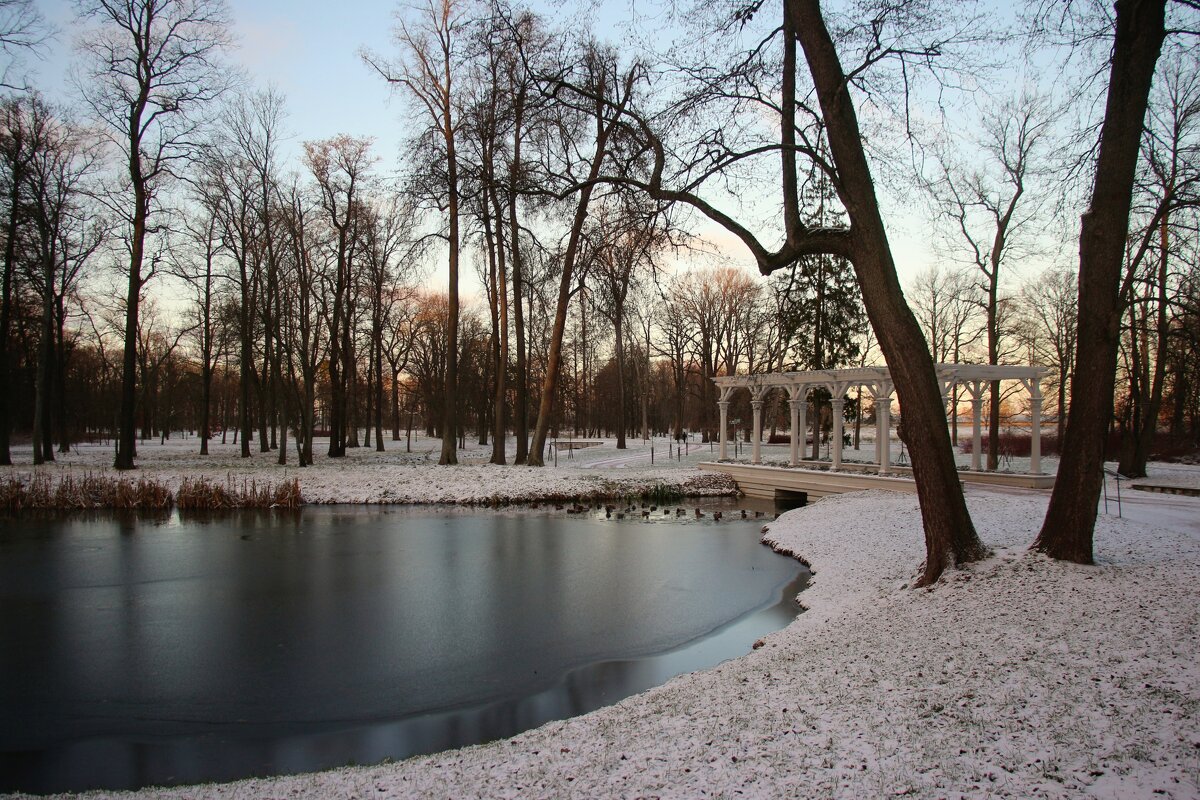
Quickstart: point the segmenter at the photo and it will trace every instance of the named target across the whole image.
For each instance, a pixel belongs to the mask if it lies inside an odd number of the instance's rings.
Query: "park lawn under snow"
[[[13,448],[13,467],[0,467],[0,479],[11,477],[26,481],[37,471],[56,477],[65,474],[99,474],[122,478],[158,480],[175,491],[183,478],[205,478],[221,484],[272,483],[298,479],[305,503],[490,503],[641,493],[663,485],[690,495],[732,494],[736,487],[726,476],[695,471],[695,463],[712,458],[709,446],[691,447],[683,460],[668,459],[668,439],[656,439],[652,466],[650,444],[631,439],[627,450],[616,450],[614,440],[603,440],[600,446],[559,453],[557,467],[551,455],[545,468],[513,466],[514,441],[508,441],[508,466],[490,465],[491,448],[469,441],[467,448],[459,451],[460,464],[452,468],[437,467],[441,440],[414,436],[409,453],[404,442],[385,441],[385,452],[379,453],[372,447],[348,448],[346,457],[335,459],[326,456],[327,440],[315,441],[313,467],[297,468],[294,449],[288,452],[289,465],[277,465],[277,452],[260,453],[255,441],[249,458],[241,458],[238,445],[210,441],[210,455],[201,457],[197,438],[138,442],[135,472],[120,473],[112,468],[112,444],[83,444],[49,464],[33,467],[30,446]]]
[[[908,588],[924,551],[915,496],[870,491],[828,498],[770,522],[765,538],[775,547],[810,562],[815,576],[800,598],[808,610],[750,654],[575,719],[554,723],[505,741],[373,767],[137,793],[145,797],[522,797],[1033,797],[1200,797],[1200,499],[1132,493],[1123,500],[1123,518],[1100,516],[1096,531],[1097,567],[1054,562],[1026,549],[1041,523],[1046,494],[970,488],[968,497],[976,523],[994,556],[965,570],[953,570],[929,591]]]
[[[242,459],[237,444],[210,441],[210,455],[201,457],[196,437],[138,442],[137,471],[121,474],[111,468],[114,453],[112,443],[77,444],[71,453],[57,455],[54,463],[33,467],[30,445],[13,447],[14,466],[0,468],[0,480],[11,477],[26,481],[37,471],[51,476],[101,474],[130,479],[147,478],[162,482],[174,491],[184,477],[203,478],[222,484],[272,483],[298,479],[306,503],[504,503],[605,495],[638,494],[662,485],[695,496],[732,493],[735,484],[717,473],[699,473],[693,468],[700,462],[717,460],[716,443],[690,442],[681,455],[667,436],[648,441],[630,437],[626,449],[617,450],[614,438],[592,439],[597,446],[559,451],[557,461],[548,453],[544,469],[512,466],[515,440],[507,440],[507,466],[490,465],[491,447],[469,440],[458,452],[460,464],[452,470],[436,468],[442,441],[415,433],[411,442],[387,440],[382,454],[371,447],[348,448],[346,457],[333,460],[326,455],[327,440],[316,440],[313,467],[297,468],[293,442],[289,446],[288,465],[277,465],[277,452],[261,453],[253,441],[250,458]],[[1132,482],[1200,488],[1200,469],[1191,465],[1153,464],[1149,478]],[[865,426],[861,448],[846,448],[845,461],[875,463],[874,428]],[[790,446],[762,444],[763,464],[786,467]],[[1029,470],[1029,458],[1006,458],[1000,471]],[[1044,457],[1041,468],[1050,474],[1057,470],[1057,458]],[[748,462],[748,446],[735,450],[731,442],[729,454]],[[961,468],[969,466],[970,454],[957,449],[956,458]],[[893,459],[903,454],[898,441],[892,441]]]

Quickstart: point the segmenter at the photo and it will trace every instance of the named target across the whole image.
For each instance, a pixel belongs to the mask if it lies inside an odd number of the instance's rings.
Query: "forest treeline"
[[[870,3],[827,11],[811,0],[787,0],[781,13],[700,3],[676,24],[702,34],[664,54],[631,50],[501,1],[427,0],[400,10],[393,56],[363,51],[363,66],[404,100],[405,154],[397,175],[366,139],[349,134],[308,142],[288,156],[286,98],[229,67],[232,23],[222,0],[83,0],[74,23],[76,101],[66,109],[6,72],[0,119],[0,205],[4,227],[0,460],[9,463],[12,433],[32,438],[35,463],[84,438],[114,437],[117,468],[134,467],[137,439],[195,430],[202,453],[214,434],[309,465],[318,437],[332,458],[355,446],[384,447],[415,423],[442,440],[441,464],[453,464],[467,435],[493,444],[492,461],[506,462],[505,439],[516,436],[516,463],[541,465],[547,436],[560,433],[635,435],[696,431],[710,439],[716,426],[714,375],[889,363],[907,427],[929,433],[910,442],[922,499],[942,497],[948,512],[927,519],[927,578],[981,552],[955,481],[933,362],[1036,363],[1050,367],[1049,408],[1072,452],[1060,472],[1082,497],[1098,492],[1095,444],[1110,427],[1122,432],[1121,471],[1142,474],[1158,427],[1195,438],[1200,422],[1197,370],[1197,128],[1200,82],[1187,2],[1119,0],[1115,16],[1030,2],[1019,36],[970,4]],[[879,197],[902,174],[905,213],[921,215],[943,261],[901,291]],[[31,2],[6,0],[6,54],[36,49],[48,33]],[[942,98],[961,74],[973,76],[957,117],[911,114],[931,90]],[[991,386],[989,466],[995,467],[1006,386]],[[1062,62],[1039,81],[1018,65],[1036,47]],[[980,41],[1026,47],[1002,68],[978,56]],[[1094,508],[1066,526],[1089,540]],[[767,281],[737,268],[743,247]],[[1087,76],[1067,97],[1051,80]],[[714,231],[738,244],[717,249]]]

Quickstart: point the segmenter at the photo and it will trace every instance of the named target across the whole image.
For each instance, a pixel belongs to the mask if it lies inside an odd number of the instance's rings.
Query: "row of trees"
[[[973,152],[939,150],[915,176],[964,267],[924,276],[906,299],[899,281],[871,165],[896,163],[873,158],[855,104],[872,102],[871,120],[902,120],[907,141],[921,141],[909,109],[922,97],[913,80],[976,71],[981,85],[989,73],[964,55],[992,37],[989,20],[922,3],[862,3],[848,16],[831,15],[814,0],[786,0],[779,15],[751,2],[732,11],[701,2],[688,18],[706,34],[666,57],[666,73],[590,38],[560,33],[526,9],[456,0],[428,0],[401,15],[395,58],[364,52],[364,63],[407,100],[408,157],[398,186],[381,180],[369,141],[349,136],[306,142],[299,164],[282,158],[283,99],[248,89],[224,62],[231,24],[221,0],[92,0],[79,4],[79,94],[88,113],[76,121],[27,90],[9,100],[3,144],[6,233],[2,369],[33,374],[32,432],[38,461],[66,442],[69,365],[121,364],[87,386],[116,394],[117,468],[133,467],[138,429],[169,428],[173,405],[158,397],[165,385],[196,379],[202,448],[214,405],[235,409],[244,456],[252,436],[286,460],[291,430],[301,465],[311,463],[318,429],[329,433],[329,457],[341,457],[367,427],[381,449],[385,417],[398,432],[403,394],[442,441],[441,463],[452,463],[469,423],[493,441],[493,461],[504,463],[506,431],[516,434],[518,463],[541,465],[547,434],[565,421],[593,427],[604,407],[622,441],[641,401],[642,428],[649,427],[652,390],[672,398],[671,427],[711,428],[711,376],[740,369],[832,368],[864,357],[864,314],[893,375],[906,423],[927,537],[926,581],[982,553],[957,480],[934,363],[948,356],[1050,361],[1066,423],[1058,486],[1038,545],[1053,555],[1088,561],[1105,434],[1120,389],[1119,420],[1129,435],[1128,471],[1138,470],[1165,404],[1182,420],[1194,399],[1194,57],[1175,44],[1157,69],[1167,29],[1165,0],[1118,0],[1115,18],[1034,6],[1036,30],[1091,30],[1083,41],[1111,44],[1104,116],[1086,121],[1075,161],[1078,187],[1092,181],[1076,279],[1054,270],[1016,290],[1013,262],[1035,249],[1047,208],[1054,176],[1046,155],[1061,110],[1034,96],[986,105]],[[703,225],[735,236],[771,281],[764,287],[727,270],[669,273],[669,262],[703,248]],[[151,315],[146,286],[189,286],[188,303]],[[448,290],[443,300],[418,290],[422,264],[445,263]],[[80,292],[88,268],[121,273],[120,293]],[[477,311],[463,311],[460,273],[473,265],[484,291]],[[764,178],[779,187],[775,209],[735,202],[740,192],[761,194]],[[1185,42],[1194,3],[1170,6]],[[999,433],[1002,386],[994,385],[990,425]],[[1098,94],[1086,87],[1072,107],[1085,115]],[[0,406],[4,435],[24,417]],[[616,403],[598,403],[600,385],[615,389]],[[1090,55],[1075,41],[1061,42],[1075,59]],[[764,216],[779,220],[778,233],[762,232]],[[237,397],[213,402],[231,384]]]

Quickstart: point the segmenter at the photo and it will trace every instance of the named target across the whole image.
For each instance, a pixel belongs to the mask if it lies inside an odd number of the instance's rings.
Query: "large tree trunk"
[[[255,372],[255,382],[258,401],[257,409],[260,441],[259,446],[260,453],[269,453],[271,446],[269,428],[269,409],[271,402],[269,395],[270,385],[270,375],[268,357],[264,356],[263,369],[261,375]],[[266,346],[269,350],[269,334],[267,334],[268,340]]]
[[[383,376],[383,326],[382,287],[377,287],[374,293],[374,317],[372,327],[372,347],[374,378],[373,406],[376,447],[377,452],[385,452],[383,432],[384,385]]]
[[[44,283],[38,354],[38,362],[35,383],[35,399],[32,437],[33,441],[33,463],[40,464],[54,460],[53,450],[50,440],[50,396],[53,352],[53,279],[54,267],[52,261],[45,265],[42,278]]]
[[[522,105],[517,104],[512,163],[510,167],[508,197],[508,219],[509,229],[508,244],[511,255],[512,287],[516,357],[516,365],[514,401],[514,433],[516,441],[514,464],[525,464],[528,457],[528,375],[525,324],[523,306],[523,267],[519,236],[520,230],[517,212],[517,175],[520,168],[520,125]],[[523,99],[523,92],[517,96]]]
[[[1081,220],[1077,343],[1069,412],[1056,481],[1043,526],[1032,547],[1055,558],[1088,564],[1093,563],[1093,532],[1103,477],[1103,459],[1107,428],[1112,416],[1114,385],[1120,335],[1121,300],[1120,287],[1133,184],[1150,88],[1164,37],[1165,0],[1116,0],[1115,35],[1105,116],[1101,129],[1091,205]]]
[[[345,456],[345,452],[342,443],[342,401],[340,389],[341,381],[339,336],[335,334],[331,337],[330,354],[328,360],[329,383],[330,395],[328,417],[329,441],[327,455],[332,458]]]
[[[495,247],[496,261],[493,274],[492,289],[497,302],[494,317],[494,329],[498,334],[495,355],[495,376],[493,406],[493,448],[491,463],[502,465],[506,463],[506,428],[507,370],[509,353],[508,330],[508,303],[507,266],[505,256],[502,209],[494,187],[492,187],[485,202],[490,199],[495,215],[496,238]]]
[[[345,399],[344,407],[346,415],[346,438],[343,444],[348,448],[356,448],[360,446],[358,434],[360,406],[358,399],[358,362],[353,335],[353,308],[349,308],[343,326],[343,395]]]
[[[21,205],[20,189],[24,179],[20,167],[22,155],[21,141],[18,137],[14,143],[13,163],[9,177],[11,181],[8,200],[9,206],[5,229],[5,241],[2,286],[0,293],[0,387],[11,387],[9,342],[12,316],[12,296]],[[12,426],[10,396],[9,391],[3,389],[0,393],[0,465],[11,465],[10,439]],[[20,133],[19,126],[14,126],[12,132],[14,138]]]
[[[1140,419],[1134,419],[1135,429],[1131,431],[1132,445],[1123,457],[1118,471],[1127,477],[1145,477],[1147,464],[1158,429],[1158,419],[1162,406],[1171,331],[1168,326],[1168,273],[1169,239],[1167,218],[1165,214],[1160,224],[1161,250],[1157,278],[1157,305],[1154,330],[1155,338],[1154,370],[1150,382],[1149,397],[1145,399]]]
[[[285,393],[282,369],[283,345],[278,327],[281,316],[278,306],[272,323],[275,328],[271,337],[274,342],[274,353],[272,365],[272,387],[273,405],[278,404],[276,420],[280,430],[279,437],[279,451],[277,463],[282,466],[287,464],[287,427],[295,418],[289,409],[290,401],[294,401],[294,395],[289,391]]]
[[[286,397],[280,397],[279,433],[278,445],[279,451],[277,460],[277,464],[283,466],[287,464],[287,436],[288,424],[291,417],[288,411],[288,402]]]
[[[582,230],[587,217],[594,183],[600,173],[609,137],[621,116],[630,95],[633,73],[627,79],[624,95],[617,107],[614,117],[607,124],[600,118],[604,105],[598,101],[597,134],[594,153],[587,181],[580,190],[564,258],[545,374],[540,397],[538,417],[527,460],[530,466],[544,466],[545,443],[559,382],[562,345],[570,299],[574,267],[582,236]]]
[[[59,293],[55,300],[55,340],[54,361],[55,371],[54,386],[52,391],[55,408],[55,427],[59,443],[58,452],[64,454],[69,453],[72,445],[74,429],[68,422],[66,399],[66,372],[67,356],[64,331],[65,323],[65,313],[63,295]]]
[[[400,415],[399,392],[399,373],[392,364],[391,375],[391,398],[392,420],[392,441],[400,441]]]
[[[130,264],[127,288],[120,408],[118,419],[118,442],[114,467],[119,470],[133,469],[136,452],[136,396],[138,315],[140,306],[141,274],[149,202],[138,175],[134,179],[135,206],[130,247]],[[135,147],[131,156],[131,163],[136,163],[141,156]]]
[[[614,319],[615,347],[615,355],[617,371],[617,400],[616,429],[617,437],[616,449],[627,449],[626,436],[625,398],[626,392],[624,366],[625,356],[623,325],[623,309],[618,306]]]
[[[330,398],[328,416],[329,444],[327,452],[328,457],[345,457],[344,431],[345,419],[345,397],[342,391],[344,380],[342,365],[342,316],[349,312],[345,309],[349,267],[346,263],[346,232],[339,229],[338,260],[334,290],[333,306],[329,328],[330,348],[328,358],[328,363]]]
[[[792,26],[803,50],[816,88],[840,182],[839,191],[851,222],[852,237],[850,255],[861,287],[864,303],[892,376],[912,437],[910,448],[926,537],[926,559],[919,586],[935,582],[946,567],[984,557],[986,550],[975,532],[958,478],[933,361],[919,325],[905,301],[892,258],[846,77],[823,19],[818,0],[787,0]]]
[[[243,290],[239,320],[241,329],[239,333],[240,360],[239,369],[239,428],[242,434],[240,448],[240,457],[247,458],[251,457],[250,442],[252,437],[251,398],[254,371],[251,336],[249,327],[250,311],[248,307],[249,302],[247,292]],[[244,265],[242,265],[241,276],[245,288],[246,272]]]
[[[209,455],[208,443],[211,436],[210,417],[212,386],[212,367],[208,355],[203,358],[202,369],[202,390],[200,432],[201,438],[200,455]]]
[[[681,364],[675,368],[675,419],[672,434],[674,440],[678,441],[683,437],[685,404],[685,395],[687,376],[686,367]]]
[[[442,443],[439,465],[457,465],[456,437],[458,429],[458,344],[459,310],[459,206],[457,167],[450,108],[448,104],[444,111],[445,128],[444,133],[447,150],[449,229],[448,288],[448,304],[445,334],[446,341]]]
[[[304,454],[301,466],[312,466],[314,457],[313,446],[313,439],[315,427],[315,376],[306,376],[304,390],[304,407],[302,411],[302,415],[304,430]]]
[[[644,441],[650,439],[649,420],[649,405],[651,372],[650,361],[650,351],[649,328],[645,329],[646,337],[643,364],[644,374],[641,395],[641,419],[642,437]]]

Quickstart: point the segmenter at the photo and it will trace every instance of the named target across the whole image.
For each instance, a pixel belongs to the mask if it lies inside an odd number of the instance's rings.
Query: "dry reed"
[[[294,479],[276,485],[243,480],[240,487],[230,478],[224,486],[205,478],[184,478],[175,497],[178,507],[185,510],[213,510],[243,508],[299,508],[303,503],[298,480]]]
[[[46,473],[36,473],[27,482],[13,476],[0,481],[0,511],[11,512],[26,510],[82,510],[109,509],[162,511],[177,505],[180,509],[297,508],[304,504],[297,479],[278,484],[243,481],[239,487],[231,479],[223,486],[204,478],[184,478],[176,494],[164,483],[148,479],[132,480],[87,474],[80,478],[67,473],[60,475],[56,480]]]
[[[0,510],[10,511],[29,510],[72,510],[108,508],[127,510],[166,510],[172,507],[174,499],[169,487],[155,480],[141,479],[135,482],[124,478],[110,478],[89,474],[79,478],[65,473],[56,481],[43,472],[32,476],[27,483],[12,477],[0,484]]]

